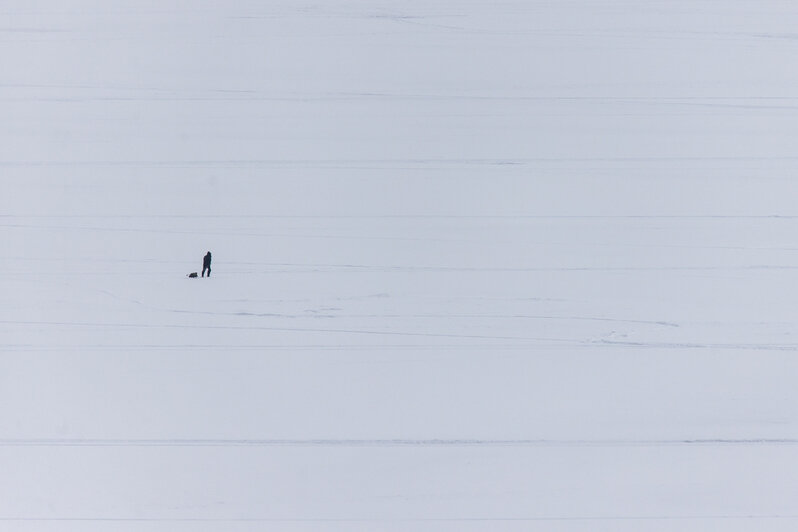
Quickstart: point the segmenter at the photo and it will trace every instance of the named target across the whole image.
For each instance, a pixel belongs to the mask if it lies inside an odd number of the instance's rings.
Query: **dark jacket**
[[[211,264],[211,259],[212,257],[210,252],[209,252],[204,256],[203,261],[203,268],[209,268]]]

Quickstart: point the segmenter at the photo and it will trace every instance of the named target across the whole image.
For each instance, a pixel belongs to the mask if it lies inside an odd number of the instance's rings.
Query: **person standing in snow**
[[[210,251],[209,250],[205,256],[204,255],[203,262],[202,277],[205,277],[205,271],[207,270],[208,277],[210,277],[211,273],[211,260],[212,256]]]

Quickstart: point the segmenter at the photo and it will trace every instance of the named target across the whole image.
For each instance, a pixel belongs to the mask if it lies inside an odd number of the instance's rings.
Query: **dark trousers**
[[[203,266],[202,275],[202,277],[205,277],[205,272],[207,269],[208,276],[209,278],[211,274],[211,270],[210,266]]]

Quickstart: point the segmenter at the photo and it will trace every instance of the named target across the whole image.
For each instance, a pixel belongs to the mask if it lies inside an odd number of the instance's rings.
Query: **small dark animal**
[[[187,277],[192,278],[196,278],[198,277],[198,273],[197,272],[193,272],[187,275],[189,276]]]

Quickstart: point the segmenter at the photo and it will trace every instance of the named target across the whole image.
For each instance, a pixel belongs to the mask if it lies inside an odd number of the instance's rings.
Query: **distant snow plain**
[[[577,0],[555,1],[340,0],[327,2],[38,0],[2,4],[0,95],[0,529],[14,531],[495,530],[794,530],[798,523],[798,92],[798,6],[784,1]],[[186,279],[209,249],[215,255],[211,279]]]

